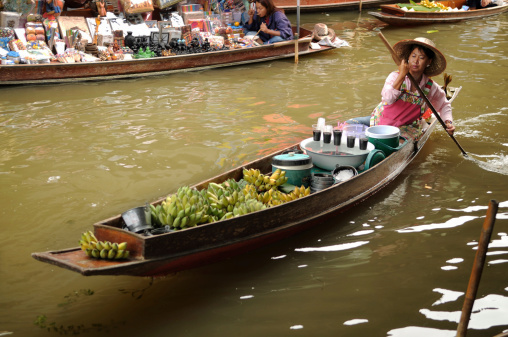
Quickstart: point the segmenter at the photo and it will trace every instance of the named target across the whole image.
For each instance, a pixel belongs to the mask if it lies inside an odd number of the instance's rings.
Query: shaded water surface
[[[66,334],[93,336],[454,336],[488,202],[494,198],[501,204],[467,336],[492,336],[508,329],[508,139],[506,133],[507,115],[508,19],[506,15],[456,24],[405,29],[386,27],[367,15],[351,12],[302,15],[303,27],[312,28],[315,22],[325,22],[352,46],[309,58],[302,57],[297,67],[289,60],[161,77],[97,83],[0,88],[0,198],[2,220],[0,242],[0,331],[11,331],[16,336],[42,336]],[[321,116],[333,123],[370,113],[379,100],[384,78],[396,67],[375,32],[380,26],[389,42],[421,36],[432,38],[448,59],[447,73],[453,76],[452,85],[464,87],[454,103],[456,137],[471,157],[467,160],[442,130],[437,129],[421,153],[393,183],[357,207],[297,236],[226,261],[157,279],[128,277],[87,277],[33,260],[30,253],[76,246],[81,233],[92,228],[90,224],[173,192],[181,185],[192,184],[312,135],[310,126]]]

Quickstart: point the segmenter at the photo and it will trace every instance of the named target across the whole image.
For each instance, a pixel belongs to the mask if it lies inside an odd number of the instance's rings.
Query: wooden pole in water
[[[467,329],[471,314],[472,309],[476,296],[486,256],[498,209],[498,202],[491,199],[483,226],[477,251],[475,257],[472,271],[467,289],[463,307],[457,331],[457,337],[466,337]]]
[[[294,37],[295,39],[295,62],[297,65],[299,61],[298,57],[299,41],[300,23],[300,0],[297,0],[297,24],[296,33]]]

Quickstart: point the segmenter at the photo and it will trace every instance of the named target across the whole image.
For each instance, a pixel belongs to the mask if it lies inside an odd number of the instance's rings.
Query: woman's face
[[[427,57],[424,52],[420,49],[416,48],[410,53],[409,57],[408,62],[410,68],[410,72],[417,73],[423,73],[423,72],[427,66],[428,65],[432,62],[432,59]]]
[[[257,2],[256,3],[256,7],[257,13],[259,17],[263,17],[266,16],[267,12],[266,6],[265,8],[261,3]]]

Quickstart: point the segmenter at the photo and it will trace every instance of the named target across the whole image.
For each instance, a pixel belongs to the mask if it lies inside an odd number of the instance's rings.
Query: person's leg
[[[357,117],[350,119],[345,122],[347,124],[362,124],[368,126],[370,126],[370,121],[371,117],[370,116],[366,116],[364,117]]]
[[[280,42],[285,41],[279,36],[273,36],[273,37],[269,39],[269,40],[264,43],[265,44],[272,44],[278,42]]]

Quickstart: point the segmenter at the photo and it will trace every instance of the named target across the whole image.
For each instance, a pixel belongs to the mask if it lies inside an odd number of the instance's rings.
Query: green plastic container
[[[286,177],[288,177],[288,183],[295,186],[299,187],[303,185],[307,188],[310,184],[311,170],[313,166],[312,161],[309,155],[297,153],[288,153],[286,154],[278,155],[273,157],[272,162],[272,172],[275,172],[276,169],[280,169],[286,172]]]
[[[387,156],[395,151],[399,147],[400,129],[397,127],[386,125],[376,125],[378,126],[373,126],[366,129],[365,134],[369,141],[374,145],[376,149],[382,150]]]

